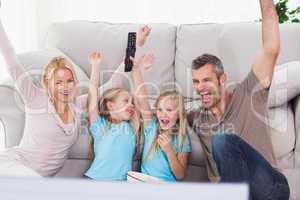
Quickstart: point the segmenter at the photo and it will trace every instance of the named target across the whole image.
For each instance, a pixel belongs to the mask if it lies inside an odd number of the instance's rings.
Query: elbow
[[[280,41],[276,42],[275,42],[270,46],[266,48],[265,47],[265,52],[269,55],[276,58],[279,56],[281,49],[280,45]]]

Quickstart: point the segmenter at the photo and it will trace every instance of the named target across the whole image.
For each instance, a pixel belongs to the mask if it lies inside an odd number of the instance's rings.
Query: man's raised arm
[[[279,22],[278,17],[273,0],[260,0],[260,3],[262,15],[262,37],[263,45],[258,54],[252,67],[254,73],[265,88],[269,88],[272,81],[273,74],[275,65],[276,65],[277,58],[280,52],[280,43]]]

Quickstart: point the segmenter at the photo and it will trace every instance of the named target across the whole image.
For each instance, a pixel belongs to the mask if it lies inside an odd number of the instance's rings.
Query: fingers
[[[158,137],[158,141],[163,145],[169,144],[170,143],[170,139],[168,135],[164,134],[160,134]]]
[[[144,36],[149,36],[150,32],[151,34],[151,29],[148,25],[144,25],[146,26],[142,27],[142,32],[146,35]]]
[[[95,65],[96,64],[100,64],[102,59],[102,54],[98,52],[94,52],[90,54],[89,58],[90,64]]]

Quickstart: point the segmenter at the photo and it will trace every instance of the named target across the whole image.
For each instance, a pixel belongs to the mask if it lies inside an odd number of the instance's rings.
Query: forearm
[[[90,79],[89,84],[88,103],[88,107],[89,119],[91,123],[94,122],[98,114],[98,94],[98,90],[100,83],[100,66],[92,66],[92,70]]]
[[[152,114],[151,109],[148,98],[148,93],[147,89],[145,85],[144,78],[144,74],[139,70],[134,70],[132,74],[134,85],[134,90],[135,88],[134,95],[136,100],[139,107],[139,109],[142,115],[143,119],[150,118],[151,118]]]
[[[179,161],[177,156],[175,152],[173,151],[171,151],[167,153],[167,155],[171,169],[173,173],[176,177],[177,180],[180,180],[184,178],[185,176],[185,172],[186,170],[182,163]]]
[[[273,0],[260,0],[261,9],[262,17],[262,32],[263,48],[266,53],[273,54],[277,55],[279,53],[280,49],[280,42],[279,23],[278,16],[276,10]]]
[[[275,66],[276,64],[277,58],[280,52],[280,42],[279,23],[278,18],[273,0],[260,0],[261,9],[262,15],[262,39],[263,43],[262,47],[258,53],[256,57],[255,61],[252,67],[254,73],[259,80],[261,84],[264,88],[269,88],[270,84],[271,84]]]
[[[17,57],[14,49],[10,42],[8,37],[2,24],[1,19],[0,22],[0,49],[4,59],[7,65],[8,71],[12,77],[15,81],[17,80],[19,76],[21,76],[24,70]]]
[[[0,19],[0,51],[6,63],[7,64],[3,66],[5,67],[6,65],[8,72],[14,81],[23,99],[25,104],[27,104],[31,103],[33,98],[35,98],[39,90],[33,83],[30,74],[26,74],[24,69],[18,58],[14,49],[10,42]]]

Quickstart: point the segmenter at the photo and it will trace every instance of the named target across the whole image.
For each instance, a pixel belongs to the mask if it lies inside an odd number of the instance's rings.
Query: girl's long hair
[[[177,141],[177,145],[176,147],[179,152],[182,149],[183,145],[186,135],[186,128],[187,124],[186,119],[186,115],[184,102],[184,98],[178,91],[174,90],[167,90],[169,91],[162,92],[158,97],[154,105],[155,109],[157,109],[160,102],[165,99],[168,98],[176,101],[177,103],[177,108],[179,113],[179,117],[175,126],[173,130],[172,131],[177,133],[178,140]],[[162,134],[162,130],[160,126],[159,122],[157,122],[157,132],[154,140],[151,146],[149,151],[145,157],[145,161],[149,159],[150,157],[154,155],[159,148],[159,145],[157,141],[160,134]]]

